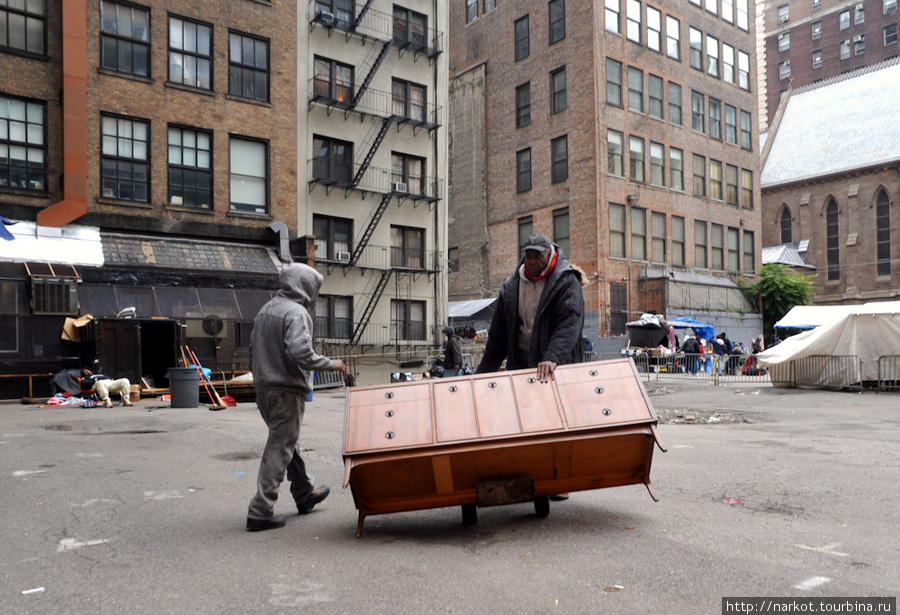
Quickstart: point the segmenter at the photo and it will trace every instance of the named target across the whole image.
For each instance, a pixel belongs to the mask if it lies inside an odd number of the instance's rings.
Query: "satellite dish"
[[[222,331],[224,325],[222,320],[219,316],[211,315],[204,318],[202,322],[202,329],[207,335],[215,337]]]

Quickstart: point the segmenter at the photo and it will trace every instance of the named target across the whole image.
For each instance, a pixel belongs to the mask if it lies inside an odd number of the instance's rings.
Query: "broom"
[[[205,383],[207,383],[212,390],[212,392],[215,396],[215,400],[218,402],[218,406],[214,408],[209,408],[212,410],[221,410],[228,406],[236,406],[237,404],[236,400],[232,397],[227,395],[223,397],[220,397],[217,391],[209,378],[205,378]],[[187,345],[184,345],[193,362],[198,368],[203,369],[195,353],[193,353]],[[203,377],[201,370],[201,377]]]
[[[202,372],[201,367],[195,356],[186,344],[185,348],[189,357],[190,357],[203,385],[207,392],[213,405],[209,406],[209,410],[216,411],[224,409],[227,407],[223,402],[216,391],[207,380]]]

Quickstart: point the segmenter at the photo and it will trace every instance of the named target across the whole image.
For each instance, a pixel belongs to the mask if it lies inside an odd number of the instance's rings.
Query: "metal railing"
[[[900,391],[900,355],[881,356],[878,361],[878,389],[884,391]]]
[[[406,177],[400,178],[390,169],[379,168],[368,165],[358,183],[354,187],[354,178],[363,164],[337,161],[326,157],[318,157],[308,160],[309,184],[317,183],[338,188],[349,189],[355,188],[383,194],[390,193],[400,197],[415,199],[438,200],[442,198],[441,181],[437,176],[424,177]]]
[[[381,246],[369,244],[365,247],[356,263],[356,267],[384,270],[388,269],[405,271],[434,272],[441,271],[445,265],[442,251],[415,249],[409,248],[405,249],[395,246]],[[338,264],[345,265],[349,264],[348,252],[335,252],[335,256],[340,254],[341,258],[316,255],[316,262],[326,264]]]
[[[309,98],[311,102],[346,110],[386,118],[390,117],[395,124],[424,128],[431,130],[440,126],[442,107],[434,103],[417,104],[407,98],[403,99],[394,97],[391,92],[367,88],[356,103],[352,103],[352,93],[349,89],[324,79],[313,77],[309,83]]]

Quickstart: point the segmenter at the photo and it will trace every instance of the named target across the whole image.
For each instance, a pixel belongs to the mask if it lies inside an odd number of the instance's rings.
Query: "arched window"
[[[786,205],[782,210],[780,223],[781,225],[781,243],[790,243],[792,239],[791,213],[788,207]]]
[[[827,280],[840,280],[840,275],[839,231],[838,216],[838,207],[834,200],[829,200],[826,211],[827,262],[828,270],[827,276]]]
[[[891,273],[891,247],[890,200],[887,193],[884,189],[880,189],[876,196],[876,216],[877,238],[877,276],[889,276]]]

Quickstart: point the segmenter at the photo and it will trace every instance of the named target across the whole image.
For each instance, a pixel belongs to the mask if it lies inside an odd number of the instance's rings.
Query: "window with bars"
[[[212,209],[212,132],[169,125],[168,132],[168,205],[207,209]]]
[[[317,56],[314,60],[314,80],[313,91],[314,97],[346,104],[353,100],[354,82],[354,67],[331,59]]]
[[[149,122],[119,116],[101,115],[101,197],[107,198],[140,202],[149,202]]]
[[[323,14],[329,14],[333,16],[333,26],[343,30],[348,30],[354,22],[355,16],[355,2],[352,0],[316,0],[315,7],[317,15],[321,19]]]
[[[315,256],[317,260],[326,260],[349,261],[352,251],[353,220],[327,216],[313,215],[313,231],[315,238]]]
[[[352,335],[353,319],[353,296],[318,295],[315,305],[315,335],[317,339],[350,339]]]
[[[142,7],[105,0],[101,2],[101,67],[112,71],[144,77],[149,77],[150,73],[149,18],[150,10]]]
[[[255,36],[231,31],[229,35],[229,95],[264,102],[269,102],[269,41]]]
[[[426,15],[395,5],[393,11],[393,43],[398,46],[417,51],[426,51],[428,42],[427,37],[428,28]]]
[[[168,70],[168,80],[173,83],[208,90],[212,89],[212,25],[169,15]]]
[[[353,143],[322,136],[314,135],[313,140],[313,178],[326,183],[349,184],[353,178]]]
[[[48,189],[47,183],[46,103],[0,95],[0,189],[12,188],[45,193]]]
[[[46,54],[46,38],[47,20],[45,0],[1,0],[0,5],[0,47],[3,51],[22,52],[41,55]]]
[[[390,334],[392,340],[403,341],[417,341],[426,339],[426,324],[425,319],[426,303],[421,301],[391,299],[391,317]]]
[[[415,269],[423,269],[425,264],[424,251],[425,233],[424,229],[398,226],[391,226],[391,263],[392,267]]]
[[[395,116],[406,119],[422,122],[426,122],[426,112],[427,90],[425,86],[399,79],[394,78],[392,81],[392,111]]]
[[[426,162],[425,158],[396,152],[392,152],[391,184],[394,186],[398,183],[406,184],[407,192],[411,194],[424,195],[426,191]]]

